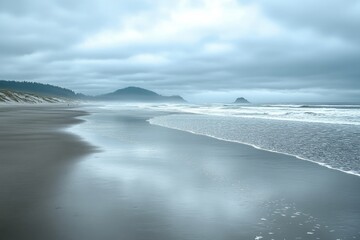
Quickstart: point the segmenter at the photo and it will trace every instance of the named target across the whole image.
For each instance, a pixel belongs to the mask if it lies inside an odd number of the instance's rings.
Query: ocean
[[[303,160],[307,160],[329,168],[360,176],[360,105],[247,105],[218,105],[154,105],[141,107],[177,113],[164,116],[156,117],[148,120],[152,124],[216,138],[222,140],[247,144],[259,149],[291,155]]]

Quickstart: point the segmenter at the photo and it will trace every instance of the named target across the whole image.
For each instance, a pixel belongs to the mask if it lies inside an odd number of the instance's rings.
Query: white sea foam
[[[331,124],[302,121],[280,121],[276,119],[250,118],[240,118],[232,116],[175,114],[166,116],[158,117],[149,120],[149,123],[201,135],[207,136],[221,140],[240,143],[249,145],[259,149],[294,156],[300,159],[310,161],[329,168],[341,171],[346,173],[360,176],[360,150],[358,147],[360,144],[360,127],[356,124]]]
[[[249,105],[250,106],[242,105],[224,105],[220,104],[204,105],[186,105],[154,104],[152,105],[141,105],[139,107],[157,110],[171,111],[185,113],[189,113],[218,116],[228,116],[246,118],[255,118],[268,119],[292,121],[309,122],[333,124],[339,124],[360,125],[360,105],[261,105],[257,106]]]

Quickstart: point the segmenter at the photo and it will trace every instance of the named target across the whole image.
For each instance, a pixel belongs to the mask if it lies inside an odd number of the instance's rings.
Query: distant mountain
[[[104,101],[141,102],[161,102],[176,103],[187,102],[180,96],[163,96],[149,90],[137,87],[129,87],[121,89],[111,93],[97,96],[89,96],[79,93],[75,93],[74,91],[64,88],[48,84],[44,84],[33,82],[25,82],[0,80],[0,90],[2,93],[0,96],[0,102],[9,101],[22,101],[26,102],[26,100],[33,101],[42,101],[41,98],[45,101],[51,101],[51,99],[62,99],[63,101],[70,100],[82,100],[95,101],[100,100]],[[17,96],[21,97],[18,100]]]
[[[242,97],[238,98],[237,98],[234,103],[237,104],[246,104],[251,103],[249,101]]]
[[[65,102],[65,100],[59,98],[42,96],[37,95],[28,93],[18,92],[13,91],[9,90],[0,90],[0,104],[1,102],[8,103],[58,103]]]
[[[179,102],[187,102],[180,96],[166,96],[160,95],[152,91],[145,89],[137,87],[129,87],[121,89],[120,89],[114,92],[94,97],[99,100],[114,101],[118,101],[139,102],[172,102],[170,103]]]
[[[71,90],[52,85],[33,82],[28,82],[22,81],[24,82],[12,81],[0,80],[0,89],[3,90],[7,90],[26,93],[35,94],[43,96],[52,97],[73,98],[77,98],[77,94],[76,94]]]

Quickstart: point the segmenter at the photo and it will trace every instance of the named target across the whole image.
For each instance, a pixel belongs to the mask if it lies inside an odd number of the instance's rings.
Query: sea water
[[[227,141],[243,143],[262,149],[295,156],[301,159],[311,161],[329,168],[360,176],[360,105],[262,105],[258,106],[246,105],[219,105],[158,105],[146,106],[148,108],[171,111],[175,114],[157,117],[149,120],[150,124],[186,131]]]

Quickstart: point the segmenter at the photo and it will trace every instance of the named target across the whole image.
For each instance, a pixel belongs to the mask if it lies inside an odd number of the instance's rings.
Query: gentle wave
[[[295,122],[290,121],[285,124],[276,120],[252,119],[239,119],[228,117],[174,114],[150,119],[148,123],[152,124],[206,136],[229,142],[234,142],[249,145],[258,149],[289,155],[297,158],[315,163],[328,168],[341,171],[350,174],[360,176],[360,151],[358,147],[360,143],[359,141],[360,127],[355,128],[345,125],[340,128],[334,125],[318,124]]]
[[[144,106],[144,108],[149,108],[155,110],[170,111],[184,113],[189,113],[216,116],[228,116],[248,118],[255,118],[280,120],[315,123],[338,124],[343,124],[360,126],[360,105],[341,105],[343,106],[335,105],[336,106],[322,105],[315,106],[309,105],[262,105],[258,106],[230,105],[224,105],[220,104],[214,105],[169,105],[163,104],[161,105],[156,105]]]

